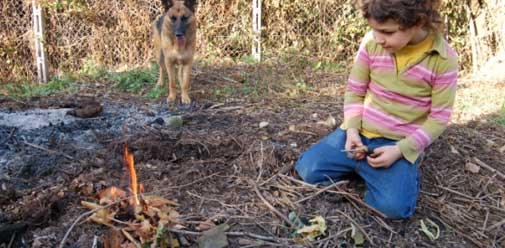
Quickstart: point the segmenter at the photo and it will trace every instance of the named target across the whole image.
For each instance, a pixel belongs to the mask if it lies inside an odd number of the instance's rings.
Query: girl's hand
[[[354,128],[350,128],[346,130],[347,137],[346,139],[345,148],[346,150],[350,150],[363,145],[358,129]],[[364,159],[366,155],[366,154],[362,152],[356,152],[352,158],[352,159],[359,160]]]
[[[377,148],[374,151],[371,155],[367,157],[367,160],[370,165],[375,168],[388,168],[395,162],[403,156],[398,145],[392,145],[390,146],[385,146]]]

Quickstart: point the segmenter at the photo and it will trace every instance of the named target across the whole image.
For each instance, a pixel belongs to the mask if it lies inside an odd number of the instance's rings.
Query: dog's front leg
[[[165,71],[166,69],[164,60],[161,60],[160,58],[159,65],[159,77],[156,86],[158,87],[162,87],[164,84],[164,77]]]
[[[166,67],[167,73],[168,71],[169,79],[168,95],[167,100],[169,102],[174,102],[176,99],[176,69],[174,64],[167,61],[165,61]]]
[[[181,100],[183,104],[190,104],[191,100],[189,96],[191,75],[192,63],[187,64],[181,65],[182,69],[182,77],[180,81],[181,81]]]

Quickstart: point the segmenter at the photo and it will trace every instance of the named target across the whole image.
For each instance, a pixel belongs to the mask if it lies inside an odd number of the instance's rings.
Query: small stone
[[[181,116],[171,116],[167,119],[166,123],[167,121],[168,126],[176,128],[184,126],[183,125],[183,120]]]
[[[264,128],[268,126],[269,124],[270,123],[264,121],[259,123],[259,128]]]
[[[480,169],[481,168],[477,165],[473,163],[469,162],[465,165],[465,170],[470,171],[468,172],[475,173],[473,174],[479,173]]]

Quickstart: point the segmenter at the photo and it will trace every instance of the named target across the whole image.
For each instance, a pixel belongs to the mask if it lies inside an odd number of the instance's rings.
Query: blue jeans
[[[368,204],[382,212],[391,219],[399,219],[408,218],[414,213],[420,187],[420,173],[418,168],[419,160],[413,164],[404,159],[399,159],[388,168],[374,168],[368,164],[367,159],[359,160],[354,160],[347,157],[346,153],[341,151],[344,149],[346,138],[346,132],[339,128],[308,149],[307,151],[302,154],[296,164],[296,170],[303,180],[309,183],[314,184],[329,185],[333,181],[338,181],[343,176],[354,172],[364,179],[367,187],[367,191],[365,195],[365,200]],[[375,138],[371,139],[361,136],[363,144],[372,147],[377,147],[389,145],[393,145],[398,141],[382,138]]]

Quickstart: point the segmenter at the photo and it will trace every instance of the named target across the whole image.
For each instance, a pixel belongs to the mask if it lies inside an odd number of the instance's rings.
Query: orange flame
[[[134,201],[135,205],[139,205],[140,203],[137,192],[138,191],[137,178],[137,177],[134,165],[134,158],[133,154],[129,153],[127,143],[125,143],[124,148],[124,157],[123,155],[124,160],[129,172],[130,176],[130,186],[134,197]]]

